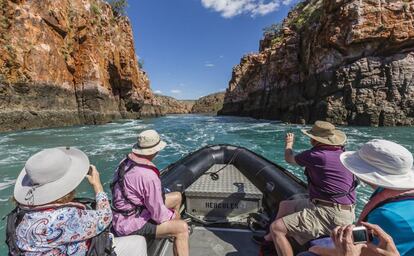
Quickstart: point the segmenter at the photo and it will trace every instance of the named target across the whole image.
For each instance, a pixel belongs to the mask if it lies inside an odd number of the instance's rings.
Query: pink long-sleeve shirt
[[[125,189],[128,199],[137,205],[144,205],[145,208],[140,215],[123,216],[121,213],[113,212],[113,227],[116,235],[121,236],[129,235],[136,231],[141,229],[150,219],[159,224],[172,219],[175,217],[174,211],[165,206],[162,196],[162,188],[160,179],[156,173],[149,168],[135,166],[125,174],[124,183]],[[119,187],[119,182],[114,186],[113,203],[117,209],[128,210],[135,207],[125,200]],[[155,167],[153,163],[145,159],[139,158],[130,153],[128,162],[126,166],[128,167],[131,163],[133,161],[139,164],[143,164]]]

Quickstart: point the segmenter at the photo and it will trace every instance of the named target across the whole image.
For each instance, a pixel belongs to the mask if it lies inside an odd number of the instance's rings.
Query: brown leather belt
[[[337,205],[340,209],[347,210],[352,210],[354,209],[354,205],[344,205],[336,203],[326,201],[317,199],[312,199],[312,201],[315,205],[319,205],[331,207],[336,207]]]

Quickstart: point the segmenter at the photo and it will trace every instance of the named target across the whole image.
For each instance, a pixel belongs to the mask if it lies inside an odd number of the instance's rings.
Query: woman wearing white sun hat
[[[22,217],[12,213],[8,216],[7,235],[7,241],[11,255],[85,255],[93,250],[96,252],[100,250],[111,249],[105,246],[109,233],[102,237],[103,243],[101,247],[95,243],[96,247],[91,246],[91,239],[101,234],[111,223],[112,215],[107,195],[103,190],[98,171],[90,162],[86,154],[76,148],[64,147],[43,149],[29,158],[16,181],[14,189],[14,198],[18,204],[18,208],[21,213],[25,212]],[[90,183],[96,195],[96,209],[87,209],[85,205],[74,201],[75,190],[85,177]],[[143,256],[147,253],[136,250],[135,245],[143,243],[145,248],[145,240],[138,236],[132,236],[127,238],[114,240],[116,255],[127,255]],[[21,218],[21,222],[12,222]],[[135,246],[131,247],[132,242]]]
[[[414,255],[414,178],[413,155],[404,147],[391,141],[375,139],[370,141],[362,146],[360,150],[351,152],[344,152],[341,156],[341,161],[345,167],[370,186],[375,190],[369,201],[365,206],[359,218],[357,225],[363,225],[372,230],[374,234],[379,236],[377,244],[359,245],[354,245],[349,242],[351,226],[343,227],[337,227],[333,232],[332,236],[337,248],[335,255],[347,255],[351,256],[358,255],[393,255],[410,256]],[[321,255],[333,255],[332,251],[319,248],[311,248],[311,251]],[[343,253],[338,254],[338,249]]]

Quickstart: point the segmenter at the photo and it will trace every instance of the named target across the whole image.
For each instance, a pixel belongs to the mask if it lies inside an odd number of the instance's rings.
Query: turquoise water
[[[246,147],[285,167],[303,179],[302,169],[287,165],[283,160],[283,153],[284,137],[286,132],[293,132],[297,135],[295,146],[296,151],[304,150],[310,146],[308,138],[302,135],[300,130],[304,126],[294,125],[287,125],[280,122],[233,117],[223,117],[192,115],[174,115],[165,117],[143,120],[126,120],[99,126],[81,126],[64,128],[46,129],[4,133],[0,133],[0,216],[3,216],[12,209],[13,205],[10,201],[14,181],[29,156],[44,148],[60,146],[75,146],[87,153],[92,163],[96,165],[99,171],[106,190],[109,190],[109,182],[113,171],[117,164],[130,149],[140,131],[151,128],[158,130],[168,145],[155,160],[156,164],[162,168],[201,147],[209,144],[228,143]],[[355,150],[363,143],[374,138],[382,138],[392,140],[405,146],[414,153],[414,128],[389,128],[347,127],[343,129],[349,137],[347,150]],[[359,211],[371,192],[369,188],[363,185],[358,188]],[[6,250],[4,231],[4,220],[0,224],[0,254],[5,254]],[[85,181],[77,191],[80,196],[92,196],[91,190]]]

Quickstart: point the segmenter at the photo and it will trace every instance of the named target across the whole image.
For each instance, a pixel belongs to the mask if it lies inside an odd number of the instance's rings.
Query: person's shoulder
[[[131,170],[128,176],[128,179],[132,179],[141,180],[141,179],[150,180],[159,179],[158,175],[153,171],[150,167],[134,166]]]
[[[405,223],[410,223],[410,226],[414,226],[414,215],[412,214],[412,210],[414,207],[414,200],[405,200],[401,201],[391,202],[378,207],[371,211],[368,215],[368,221],[379,222],[375,224],[384,223],[397,223],[401,221]]]
[[[395,216],[395,214],[402,216],[407,215],[412,216],[412,217],[414,221],[414,216],[412,213],[412,209],[414,209],[414,200],[412,199],[408,199],[406,200],[396,201],[387,203],[378,207],[371,212],[374,213],[380,214],[385,216],[387,215],[391,215]]]
[[[39,219],[47,219],[50,221],[57,221],[55,222],[63,221],[78,215],[79,211],[83,211],[81,210],[83,209],[72,206],[63,207],[55,207],[48,209],[40,211],[35,211],[26,213],[25,217],[27,217],[32,220]]]
[[[304,157],[316,159],[314,158],[324,158],[325,155],[323,151],[319,149],[314,147],[315,148],[313,148],[306,150],[303,151],[299,153],[299,156]]]

